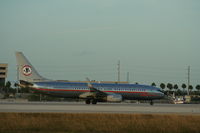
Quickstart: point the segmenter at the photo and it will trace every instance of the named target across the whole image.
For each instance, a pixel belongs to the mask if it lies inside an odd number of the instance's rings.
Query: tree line
[[[193,85],[189,85],[189,88],[184,82],[181,86],[182,90],[180,88],[177,84],[173,84],[169,83],[165,84],[164,83],[160,83],[160,85],[158,86],[153,82],[151,85],[152,86],[159,87],[165,92],[169,92],[167,93],[173,92],[177,92],[175,93],[179,95],[184,94],[182,95],[187,94],[187,89],[189,89],[189,93],[192,94],[200,94],[200,85],[196,85],[195,88]],[[197,92],[196,91],[192,91],[196,88]]]

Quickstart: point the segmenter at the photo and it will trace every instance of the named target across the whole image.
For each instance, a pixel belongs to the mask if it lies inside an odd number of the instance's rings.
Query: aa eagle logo
[[[26,76],[30,76],[32,73],[32,71],[31,66],[27,65],[25,65],[22,70],[24,75]]]

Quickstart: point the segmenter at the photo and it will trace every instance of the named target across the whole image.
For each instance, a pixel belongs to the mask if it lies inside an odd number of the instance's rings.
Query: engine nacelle
[[[108,96],[107,94],[106,101],[109,102],[121,102],[122,100],[122,96],[118,94],[109,94]]]

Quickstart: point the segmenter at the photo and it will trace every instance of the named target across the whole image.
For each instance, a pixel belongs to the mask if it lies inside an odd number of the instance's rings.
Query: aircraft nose
[[[164,93],[160,92],[160,97],[162,98],[166,95]]]

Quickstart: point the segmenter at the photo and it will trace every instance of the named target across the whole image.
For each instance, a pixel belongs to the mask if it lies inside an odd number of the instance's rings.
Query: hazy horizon
[[[117,64],[119,59],[121,63],[121,81],[126,81],[126,73],[130,72],[130,83],[138,82],[142,84],[150,84],[154,81],[157,85],[162,83],[176,83],[180,85],[187,82],[187,67],[191,66],[191,84],[195,86],[200,83],[200,62],[198,62],[200,45],[200,1],[196,0],[136,0],[103,0],[99,1],[91,0],[82,0],[70,1],[60,0],[56,1],[52,0],[37,0],[33,1],[27,0],[20,0],[16,1],[8,0],[0,0],[0,47],[0,63],[9,63],[8,80],[16,81],[16,68],[15,51],[22,51],[32,64],[42,76],[52,79],[79,80],[85,80],[86,76],[92,80],[117,81]]]

